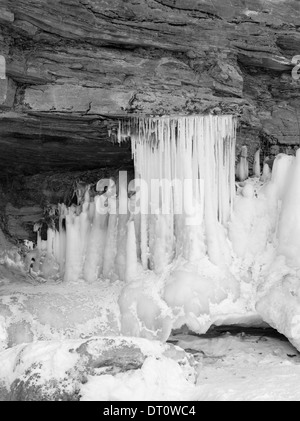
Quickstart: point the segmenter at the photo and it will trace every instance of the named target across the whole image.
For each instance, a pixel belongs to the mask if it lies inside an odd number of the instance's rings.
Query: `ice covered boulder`
[[[258,289],[256,309],[265,322],[286,336],[293,345],[300,351],[300,275],[299,270],[288,267],[285,262],[285,258],[282,256],[277,258],[272,267],[269,274],[264,280]]]
[[[104,400],[136,400],[193,399],[195,376],[195,364],[193,358],[177,347],[143,339],[107,337],[84,340],[44,341],[15,346],[0,353],[1,366],[0,371],[0,401],[55,401]]]
[[[264,320],[283,334],[300,350],[300,239],[300,222],[299,218],[300,206],[300,190],[299,186],[300,168],[300,150],[298,149],[296,158],[280,155],[275,160],[271,183],[267,185],[266,191],[268,195],[269,203],[274,202],[274,208],[277,212],[274,219],[278,222],[275,227],[273,243],[276,248],[274,259],[262,275],[257,292],[257,310]]]

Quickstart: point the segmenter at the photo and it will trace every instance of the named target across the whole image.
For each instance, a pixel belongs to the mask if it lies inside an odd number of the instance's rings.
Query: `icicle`
[[[269,165],[266,163],[264,163],[262,176],[261,176],[260,180],[263,182],[265,182],[269,180],[270,180],[271,176],[271,171]]]
[[[255,154],[254,160],[253,171],[255,177],[260,177],[261,173],[260,164],[260,150],[259,148]]]
[[[61,277],[65,276],[64,275],[65,270],[66,250],[66,231],[64,225],[63,227],[63,222],[65,222],[66,215],[67,213],[67,209],[65,205],[64,204],[60,204],[58,210],[59,208],[59,239],[60,245],[59,247],[60,253],[58,261],[59,261],[60,273]]]
[[[106,241],[105,246],[103,266],[103,277],[106,278],[112,279],[115,273],[115,269],[114,265],[116,257],[117,249],[117,221],[118,221],[116,205],[116,199],[117,198],[113,197],[109,199],[109,217],[107,233]]]
[[[133,119],[126,129],[121,127],[123,137],[130,126],[131,143],[136,175],[149,187],[147,191],[141,189],[140,199],[141,203],[140,230],[140,246],[143,269],[148,269],[149,256],[152,267],[157,270],[168,262],[168,256],[172,255],[174,234],[176,237],[176,253],[188,253],[190,259],[195,259],[199,256],[198,249],[205,250],[203,243],[203,225],[204,223],[209,255],[214,262],[222,260],[221,249],[217,247],[219,232],[218,221],[226,226],[232,212],[235,193],[235,155],[236,121],[232,116],[197,116],[174,118],[170,117]],[[240,175],[244,180],[248,176],[247,147],[242,147]],[[172,246],[164,257],[167,241],[171,241]],[[191,221],[199,227],[193,231],[193,227],[186,225]],[[152,184],[156,179],[160,184],[153,188]],[[159,256],[156,250],[163,250]],[[168,218],[161,218],[164,214]],[[152,213],[149,217],[149,209]]]
[[[40,252],[42,249],[42,244],[41,233],[39,229],[37,232],[37,247]]]
[[[55,240],[55,232],[52,228],[48,228],[47,231],[47,254],[54,256],[55,254],[54,250],[55,246],[54,244]]]
[[[107,198],[104,194],[100,196],[96,196],[95,199],[94,213],[92,225],[90,229],[90,235],[89,235],[86,253],[86,257],[84,265],[83,272],[84,279],[88,282],[95,282],[99,277],[102,273],[103,269],[103,262],[106,239],[108,224],[108,217]]]
[[[56,230],[55,230],[54,247],[54,256],[57,262],[59,262],[60,256],[60,235],[58,231]]]
[[[128,215],[119,215],[118,220],[118,224],[117,228],[118,232],[117,239],[117,252],[115,264],[116,264],[116,269],[118,276],[120,280],[125,280],[126,268],[126,261],[127,239],[127,227]]]
[[[38,223],[34,224],[34,226],[33,231],[37,233],[37,248],[40,252],[42,249],[42,244],[41,233],[41,229],[42,225],[39,223]]]
[[[127,227],[127,234],[126,257],[126,269],[125,280],[128,282],[134,279],[137,273],[137,251],[136,242],[135,227],[134,222],[133,220],[129,220]]]
[[[242,146],[241,157],[240,155],[240,160],[237,166],[237,176],[239,180],[239,181],[243,182],[244,181],[248,178],[249,174],[248,164],[247,155],[247,146]]]
[[[64,280],[67,282],[76,281],[80,278],[82,270],[82,254],[80,230],[80,217],[76,215],[76,207],[71,207],[68,212],[66,216],[66,254],[65,271]]]
[[[300,202],[300,191],[299,187],[300,171],[300,149],[297,149],[296,157],[289,161],[288,157],[284,158],[285,162],[281,160],[279,159],[278,163],[282,161],[278,172],[278,176],[282,175],[286,182],[287,183],[281,187],[285,187],[278,229],[278,255],[283,254],[286,258],[287,264],[295,268],[300,268],[300,226],[299,222]],[[288,167],[290,167],[287,172],[286,171]]]
[[[79,216],[80,220],[79,219],[80,231],[80,238],[81,256],[82,266],[83,266],[87,251],[90,235],[91,225],[91,221],[89,217],[89,207],[87,201],[83,206],[83,210]]]
[[[128,205],[127,182],[127,173],[122,171],[119,174],[119,187],[118,210],[119,214],[118,219],[118,225],[117,248],[116,263],[118,275],[120,280],[125,280],[126,272],[126,260],[127,238],[127,232],[128,210]]]
[[[81,266],[80,237],[80,233],[79,218],[76,214],[75,208],[72,208],[66,216],[66,265],[64,279],[67,282],[73,281],[77,281],[80,276],[81,272]]]

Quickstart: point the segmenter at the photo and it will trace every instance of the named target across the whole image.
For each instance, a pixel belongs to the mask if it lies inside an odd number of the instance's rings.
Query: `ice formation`
[[[92,202],[87,191],[81,205],[68,207],[60,205],[59,230],[48,228],[47,243],[41,241],[39,230],[37,243],[39,251],[45,250],[49,259],[53,257],[59,265],[60,274],[66,282],[83,278],[88,282],[94,282],[102,276],[130,281],[138,275],[140,266],[145,270],[151,269],[158,275],[177,257],[184,255],[187,261],[194,261],[208,254],[212,262],[220,266],[224,265],[224,253],[221,249],[220,237],[224,235],[222,229],[227,223],[232,211],[235,193],[234,182],[235,120],[232,116],[206,117],[156,118],[139,119],[123,122],[119,132],[121,137],[127,130],[131,137],[136,178],[132,196],[128,199],[128,184],[126,174],[121,171],[118,186],[118,196],[109,189]],[[66,229],[62,228],[64,219]],[[101,185],[96,186],[101,191]]]
[[[227,299],[234,301],[239,294],[238,282],[228,270],[231,259],[231,252],[226,237],[226,228],[232,213],[235,194],[235,149],[236,119],[231,116],[199,116],[176,118],[169,117],[159,118],[142,118],[120,122],[119,141],[130,136],[135,167],[136,198],[140,205],[138,242],[140,253],[139,260],[144,271],[134,282],[124,288],[119,300],[122,316],[122,331],[127,334],[138,334],[148,337],[153,335],[166,340],[172,328],[180,327],[185,323],[198,332],[207,330],[214,315],[212,307]]]
[[[239,162],[237,166],[236,173],[237,177],[239,181],[244,181],[248,178],[249,174],[249,166],[247,158],[248,154],[247,146],[242,146],[242,148]]]
[[[28,251],[25,264],[33,276],[55,280],[63,279],[64,288],[73,288],[73,283],[81,282],[80,291],[87,282],[86,301],[90,291],[103,290],[103,286],[118,284],[117,305],[120,325],[114,329],[116,334],[166,340],[172,329],[186,325],[195,332],[203,333],[214,323],[260,323],[264,320],[285,334],[300,348],[300,288],[298,284],[300,269],[299,213],[300,209],[299,180],[300,156],[298,151],[296,158],[282,154],[276,157],[272,169],[265,163],[262,176],[260,170],[259,150],[256,154],[252,178],[247,178],[247,150],[243,148],[239,169],[243,182],[235,183],[235,142],[236,120],[231,116],[199,116],[189,117],[140,118],[120,122],[119,141],[131,138],[136,178],[128,184],[127,173],[121,172],[118,180],[100,180],[97,186],[98,195],[92,199],[87,188],[78,206],[59,205],[59,220],[55,227],[49,228],[47,241],[42,241],[37,225],[37,248]],[[94,319],[96,311],[88,309],[84,320]],[[47,338],[58,334],[58,326],[52,326]],[[80,307],[77,295],[74,309]],[[31,330],[34,339],[39,337],[37,332]],[[64,315],[60,315],[58,325],[61,326]],[[6,256],[5,265],[10,264],[10,258]],[[69,309],[69,300],[65,307]]]
[[[277,155],[271,172],[269,167],[264,172],[262,179],[248,179],[241,195],[237,197],[233,216],[229,226],[229,236],[235,253],[241,260],[242,264],[239,269],[240,275],[247,270],[249,274],[249,281],[253,286],[252,296],[256,310],[265,321],[282,333],[300,350],[300,283],[299,279],[300,271],[300,234],[299,230],[300,194],[299,184],[300,174],[300,150],[298,149],[296,157],[283,154]]]
[[[116,401],[121,400],[128,401],[151,400],[155,401],[178,400],[193,400],[196,396],[196,388],[197,364],[195,360],[181,349],[170,344],[164,344],[139,338],[120,338],[107,336],[87,339],[42,341],[16,346],[1,353],[0,381],[0,397],[5,400],[13,401],[17,400],[34,401]]]
[[[255,177],[260,177],[261,172],[260,163],[260,150],[259,148],[255,154],[254,159],[253,169],[253,173]]]
[[[42,241],[37,227],[37,248],[29,256],[34,258],[33,270],[43,277],[55,279],[62,278],[67,284],[83,279],[90,284],[102,279],[124,280],[124,289],[118,302],[122,311],[122,325],[124,333],[147,336],[154,333],[161,338],[167,338],[172,327],[170,321],[175,314],[178,324],[188,322],[198,330],[205,330],[209,324],[200,318],[210,312],[210,303],[217,304],[229,296],[234,300],[238,295],[238,284],[230,272],[231,252],[226,236],[227,225],[232,213],[235,195],[235,149],[236,119],[232,116],[196,116],[184,117],[140,118],[120,121],[119,142],[130,136],[135,169],[135,179],[128,184],[126,172],[120,172],[119,180],[100,180],[97,185],[98,195],[92,200],[87,189],[81,194],[78,206],[59,205],[59,218],[58,229],[53,226],[48,229],[47,241]]]
[[[147,269],[147,253],[150,246],[150,258],[155,271],[161,263],[156,261],[155,250],[161,246],[166,265],[171,262],[173,257],[185,252],[187,260],[199,259],[199,250],[203,250],[203,234],[200,227],[205,231],[208,253],[218,264],[222,259],[214,238],[218,235],[218,224],[226,224],[232,211],[235,192],[234,180],[236,120],[231,116],[200,116],[176,118],[141,118],[131,121],[124,121],[120,128],[120,133],[131,137],[136,179],[141,183],[139,194],[141,213],[141,258],[144,268]],[[160,240],[156,241],[159,235]]]

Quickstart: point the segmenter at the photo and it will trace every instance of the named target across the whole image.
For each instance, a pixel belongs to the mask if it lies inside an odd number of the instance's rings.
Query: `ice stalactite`
[[[130,242],[127,241],[127,237],[128,229],[127,227],[128,223],[128,207],[127,184],[127,174],[124,172],[119,172],[119,186],[118,209],[118,223],[117,244],[116,267],[117,273],[120,280],[125,280],[126,276],[127,246],[129,247]],[[132,251],[128,249],[128,254]]]
[[[282,208],[279,223],[278,235],[279,241],[279,252],[286,257],[290,265],[300,267],[300,187],[300,151],[298,148],[296,158],[287,156],[276,164],[282,164],[277,166],[278,178],[282,180],[278,187],[279,194],[281,195],[282,201]]]
[[[118,220],[116,208],[117,204],[115,196],[110,199],[109,218],[107,230],[105,249],[104,253],[103,266],[103,277],[106,278],[113,279],[115,274],[114,268],[117,250],[117,226]]]
[[[261,176],[261,181],[266,182],[269,180],[270,180],[271,176],[271,170],[268,164],[265,162],[263,166],[263,172]]]
[[[242,146],[242,148],[239,162],[237,166],[236,172],[237,178],[238,176],[239,181],[243,182],[244,181],[248,178],[249,174],[249,167],[247,157],[248,155],[247,146]]]
[[[85,189],[77,206],[73,205],[69,208],[64,205],[59,205],[59,230],[48,229],[47,251],[59,264],[61,277],[67,282],[83,279],[88,282],[94,282],[101,277],[126,281],[134,280],[141,269],[152,270],[159,276],[176,258],[182,256],[189,262],[198,262],[200,258],[207,254],[215,265],[223,266],[226,262],[225,258],[222,226],[226,226],[232,211],[235,192],[235,146],[236,120],[231,116],[197,116],[191,117],[135,118],[120,122],[118,138],[120,142],[125,138],[131,137],[132,152],[134,161],[136,178],[133,185],[128,189],[127,172],[119,172],[118,192],[114,183],[99,181],[96,188],[99,193],[92,202],[89,196],[89,189]]]
[[[53,254],[54,256],[54,250],[55,244],[54,246],[55,238],[55,231],[53,229],[49,228],[48,227],[47,234],[47,253],[49,254]]]
[[[188,259],[194,259],[198,251],[205,249],[201,235],[194,235],[201,225],[206,239],[208,252],[213,262],[217,264],[223,259],[218,238],[220,234],[219,224],[226,225],[231,214],[235,192],[234,187],[235,143],[236,120],[231,116],[196,116],[186,117],[140,118],[122,122],[119,129],[119,141],[131,135],[132,149],[135,166],[135,172],[147,186],[147,193],[141,192],[141,204],[143,209],[141,217],[141,248],[142,262],[145,269],[149,266],[158,272],[173,259],[173,252],[189,254]],[[244,173],[246,175],[246,149],[243,157]]]
[[[288,189],[289,181],[292,175],[291,171],[293,167],[294,157],[282,154],[279,154],[274,161],[272,171],[267,173],[267,181],[261,191],[266,198],[267,202],[267,210],[269,217],[269,223],[272,232],[274,232],[277,236],[279,225],[279,220],[281,209],[282,203]]]
[[[243,188],[240,195],[236,198],[234,212],[232,219],[229,225],[229,238],[232,244],[233,249],[239,258],[245,258],[249,252],[251,252],[257,248],[257,241],[255,237],[257,236],[253,226],[253,222],[258,212],[258,206],[255,200],[254,187],[250,184],[246,184]]]
[[[225,234],[225,229],[232,213],[235,195],[235,157],[236,119],[232,116],[196,116],[186,117],[138,118],[121,122],[119,129],[119,140],[131,138],[132,150],[135,167],[135,174],[140,186],[139,197],[141,206],[140,223],[140,235],[136,236],[140,240],[141,262],[144,269],[150,269],[132,283],[125,287],[119,299],[119,303],[122,313],[122,333],[131,335],[154,336],[164,340],[169,336],[171,327],[170,320],[173,320],[173,329],[186,324],[197,332],[203,332],[211,325],[210,310],[211,306],[216,306],[226,299],[236,300],[239,293],[238,283],[229,271],[231,256]]]
[[[95,196],[95,210],[92,223],[86,252],[86,256],[83,271],[83,278],[89,282],[93,282],[97,280],[101,274],[103,269],[103,262],[106,239],[108,224],[108,217],[107,206],[106,202],[107,198],[105,195]]]
[[[138,264],[137,259],[137,255],[136,238],[134,221],[130,220],[127,225],[127,233],[126,256],[126,260],[125,269],[126,267],[125,280],[128,282],[135,278],[137,274],[137,266]]]
[[[66,260],[65,273],[64,278],[66,282],[71,281],[79,279],[81,275],[82,269],[82,247],[81,243],[80,230],[80,216],[76,215],[75,208],[70,208],[68,213],[66,216],[66,245],[67,243],[66,252]]]
[[[42,249],[42,245],[41,230],[41,226],[43,226],[39,223],[36,223],[34,226],[33,231],[37,233],[37,239],[36,246],[37,244],[37,248],[40,252]]]
[[[58,208],[59,208],[59,239],[60,247],[59,262],[60,274],[63,274],[65,270],[66,252],[66,232],[64,228],[63,223],[66,212],[66,207],[64,204],[60,204]]]
[[[254,158],[253,173],[255,177],[260,177],[261,173],[260,162],[260,149],[258,149],[255,154]]]

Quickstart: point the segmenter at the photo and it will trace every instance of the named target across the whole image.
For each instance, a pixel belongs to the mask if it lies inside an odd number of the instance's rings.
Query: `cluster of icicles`
[[[248,151],[247,146],[242,146],[240,156],[236,168],[236,177],[238,181],[243,182],[249,177]],[[269,165],[266,161],[268,158],[267,156],[263,164],[263,170],[261,175],[260,154],[260,149],[258,149],[254,155],[253,170],[253,175],[256,177],[260,177],[261,181],[265,182],[271,179],[271,169]]]
[[[83,205],[79,208],[60,205],[59,231],[48,229],[47,251],[53,255],[59,263],[61,275],[67,282],[82,278],[88,282],[95,282],[99,277],[129,281],[135,278],[140,270],[152,270],[159,274],[178,256],[183,255],[187,260],[192,261],[207,253],[213,262],[220,259],[221,250],[217,251],[219,225],[226,225],[232,211],[235,192],[235,159],[236,119],[232,116],[194,116],[190,117],[136,118],[120,122],[119,133],[119,142],[131,138],[135,172],[134,194],[129,197],[126,176],[122,172],[116,190],[112,193],[111,189],[91,200],[87,191]],[[151,189],[153,179],[162,182],[159,188]],[[42,247],[40,239],[37,247]],[[189,204],[188,211],[184,204]]]

